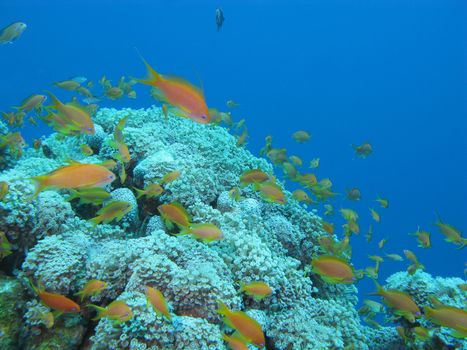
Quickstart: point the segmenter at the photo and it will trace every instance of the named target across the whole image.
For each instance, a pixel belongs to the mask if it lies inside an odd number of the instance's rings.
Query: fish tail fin
[[[88,304],[87,307],[90,307],[95,309],[97,313],[97,315],[93,318],[91,319],[94,321],[98,320],[106,316],[106,308],[101,307],[93,304]]]
[[[458,250],[463,249],[467,244],[467,238],[461,238],[461,242],[458,248],[455,248]]]
[[[78,296],[80,297],[80,302],[82,302],[85,296],[83,291],[79,291],[81,292],[78,292],[73,295]]]
[[[143,79],[138,79],[136,78],[135,80],[143,84],[157,86],[159,81],[161,77],[149,64],[144,58],[138,50],[136,49],[138,53],[138,54],[145,65],[147,70],[147,77]]]
[[[93,224],[93,227],[95,227],[100,223],[102,222],[102,218],[101,215],[99,215],[89,220],[88,221]]]
[[[426,317],[427,318],[431,318],[433,313],[434,309],[428,306],[426,306],[422,309],[424,310],[424,314]]]
[[[55,108],[62,104],[60,100],[51,92],[49,91],[44,91],[50,96],[52,103],[52,104],[47,107],[50,107]]]
[[[372,279],[375,284],[377,290],[374,292],[369,294],[372,295],[381,295],[381,294],[384,290],[380,284],[379,284],[377,280],[372,278]]]
[[[145,195],[145,191],[141,189],[139,189],[135,187],[132,188],[137,192],[137,196],[136,198],[138,199],[143,196]]]
[[[31,180],[35,181],[35,191],[33,195],[29,198],[30,201],[36,198],[42,190],[43,191],[48,186],[47,183],[49,176],[45,175],[41,176],[39,176],[31,178]]]
[[[226,305],[226,304],[219,300],[218,301],[218,309],[216,311],[218,314],[226,316],[227,315],[231,312],[229,308]]]
[[[70,189],[70,193],[71,192],[69,196],[67,197],[66,201],[70,202],[71,201],[79,197],[78,193],[79,192],[73,189]]]

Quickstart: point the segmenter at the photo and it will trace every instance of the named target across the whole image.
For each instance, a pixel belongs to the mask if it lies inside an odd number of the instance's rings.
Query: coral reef
[[[210,349],[227,349],[221,334],[230,331],[221,321],[216,311],[218,302],[222,301],[231,309],[244,311],[260,323],[266,335],[268,349],[352,349],[364,350],[383,349],[380,338],[393,349],[404,349],[401,340],[392,328],[371,329],[361,323],[356,308],[356,288],[352,286],[330,286],[309,272],[310,257],[318,251],[318,238],[324,234],[318,215],[300,205],[286,190],[287,204],[281,205],[265,202],[248,187],[242,189],[242,200],[231,199],[227,191],[239,185],[239,177],[244,171],[257,168],[272,173],[272,166],[266,160],[255,157],[244,148],[236,146],[236,139],[220,126],[198,124],[186,119],[171,117],[166,121],[158,107],[145,110],[100,109],[95,117],[96,135],[60,140],[54,134],[44,140],[48,152],[28,151],[9,169],[2,172],[0,180],[11,182],[9,194],[0,204],[0,230],[6,231],[22,261],[16,280],[7,279],[0,282],[28,285],[28,278],[41,282],[46,290],[78,300],[74,295],[91,279],[106,281],[107,288],[83,302],[80,315],[61,315],[50,328],[36,316],[47,312],[30,288],[21,321],[26,347],[30,349],[77,349],[80,343],[82,349]],[[66,163],[69,158],[96,164],[113,157],[115,152],[109,145],[115,125],[128,114],[128,119],[123,132],[132,160],[126,166],[128,178],[124,186],[117,180],[108,188],[112,198],[133,203],[133,210],[120,221],[93,227],[88,221],[99,207],[67,202],[67,191],[45,191],[32,201],[25,200],[33,191],[32,183],[23,179],[46,173]],[[197,241],[190,236],[178,236],[176,230],[166,228],[159,215],[157,205],[177,201],[187,209],[194,223],[212,222],[222,229],[224,239],[208,244]],[[128,321],[117,325],[105,318],[92,322],[93,311],[83,306],[88,302],[105,306],[116,300],[124,301],[135,315]],[[180,171],[181,177],[164,185],[164,192],[158,199],[135,198],[132,187],[142,188],[174,170]],[[145,286],[158,288],[168,301],[172,322],[158,315],[146,304]],[[239,292],[240,284],[260,280],[268,283],[274,292],[264,300],[256,300]],[[393,287],[415,289],[422,294],[426,285],[415,281],[420,272],[411,277],[413,281],[393,277],[389,282]],[[429,285],[442,301],[450,283],[436,279]],[[94,156],[84,157],[78,146],[85,142],[94,150]],[[11,345],[17,341],[17,334],[11,334]],[[453,298],[460,303],[461,294],[456,294]],[[420,293],[421,302],[427,302]]]

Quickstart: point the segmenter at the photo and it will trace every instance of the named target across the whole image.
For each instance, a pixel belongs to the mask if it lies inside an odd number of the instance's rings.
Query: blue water
[[[331,177],[335,191],[344,194],[346,188],[360,187],[363,199],[358,203],[350,202],[342,195],[332,202],[336,210],[342,207],[355,208],[360,214],[361,236],[353,238],[353,263],[359,268],[371,265],[368,254],[381,254],[376,243],[383,238],[389,238],[384,252],[402,254],[403,249],[413,249],[430,274],[445,276],[463,276],[466,254],[444,240],[433,224],[438,210],[443,219],[465,232],[467,228],[467,78],[466,23],[467,3],[463,0],[438,1],[434,0],[365,0],[354,2],[338,0],[295,1],[190,1],[69,1],[0,1],[0,27],[19,20],[29,25],[23,36],[14,44],[0,46],[1,110],[7,110],[28,95],[52,88],[51,83],[81,74],[95,81],[104,74],[115,83],[121,75],[141,77],[146,72],[134,48],[138,48],[158,71],[184,77],[197,84],[202,81],[209,106],[225,109],[225,101],[232,98],[241,105],[233,112],[236,120],[246,118],[250,137],[248,147],[257,155],[267,134],[274,136],[274,147],[287,147],[289,155],[296,154],[307,162],[315,157],[321,157],[321,165],[317,172],[318,178]],[[377,209],[382,217],[381,223],[374,223],[374,241],[368,245],[363,237],[371,220],[368,207],[378,207],[373,201],[379,194],[390,201],[389,209]],[[147,107],[155,102],[148,96],[148,87],[137,86],[138,98],[104,102],[102,106],[127,107]],[[415,238],[407,235],[419,226],[432,233],[432,249],[417,249]],[[351,146],[365,141],[372,142],[375,153],[366,159],[355,158]],[[385,261],[382,265],[380,279],[407,267],[407,263]],[[313,136],[308,144],[296,144],[290,136],[297,129],[309,130]],[[43,124],[38,129],[28,125],[23,132],[29,141],[49,131]],[[216,32],[214,13],[217,6],[223,7],[226,20],[220,32]],[[358,286],[363,295],[373,289],[372,283],[364,279]],[[337,216],[333,219],[338,226],[343,223]]]

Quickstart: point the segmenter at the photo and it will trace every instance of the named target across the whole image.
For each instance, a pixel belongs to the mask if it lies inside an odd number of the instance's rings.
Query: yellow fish
[[[163,193],[164,189],[158,184],[150,184],[143,190],[136,188],[134,188],[137,193],[137,199],[143,196],[145,196],[148,198],[153,198],[157,197]]]
[[[102,222],[105,224],[109,223],[114,220],[120,221],[123,217],[125,215],[131,211],[133,207],[131,203],[124,201],[112,201],[106,205],[97,212],[97,216],[89,220],[95,226]]]
[[[80,296],[81,303],[86,297],[93,296],[101,293],[103,290],[107,288],[108,284],[105,282],[98,280],[94,279],[87,282],[81,291],[75,294],[76,295]]]

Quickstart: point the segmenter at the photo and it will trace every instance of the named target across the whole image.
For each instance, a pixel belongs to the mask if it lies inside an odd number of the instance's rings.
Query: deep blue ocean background
[[[184,77],[198,85],[202,79],[208,105],[226,110],[225,102],[231,98],[241,105],[233,111],[234,119],[246,118],[249,133],[248,148],[257,155],[267,134],[273,135],[275,147],[287,147],[289,155],[299,155],[307,164],[313,157],[321,157],[321,166],[316,172],[319,178],[331,177],[334,191],[344,194],[346,188],[360,187],[363,199],[358,203],[349,202],[343,194],[331,202],[337,210],[342,207],[355,208],[360,214],[361,235],[352,239],[354,253],[352,261],[358,269],[371,265],[368,254],[397,253],[403,256],[402,249],[412,249],[431,275],[464,277],[466,252],[445,241],[434,225],[437,210],[444,220],[465,232],[467,228],[467,20],[467,2],[463,0],[363,0],[359,1],[331,0],[301,1],[92,1],[88,0],[50,1],[0,0],[0,28],[14,21],[24,21],[29,27],[15,44],[0,46],[1,95],[0,110],[7,111],[28,95],[51,89],[64,99],[72,96],[51,86],[53,82],[81,74],[94,81],[105,75],[115,83],[122,76],[145,76],[145,69],[134,48],[138,48],[156,70]],[[102,107],[147,107],[154,103],[146,86],[137,86],[138,98],[134,100],[104,101]],[[374,200],[378,195],[390,199],[390,208],[378,210],[382,218],[380,223],[373,223],[374,240],[368,245],[363,237],[371,221],[368,207],[378,207]],[[418,249],[415,238],[406,234],[416,231],[418,225],[432,233],[432,249]],[[375,153],[366,159],[356,158],[350,145],[370,141]],[[395,271],[407,269],[408,263],[385,261],[381,266],[380,281]],[[51,131],[43,124],[38,129],[28,124],[22,132],[29,141]],[[310,131],[313,136],[310,142],[298,145],[290,135],[299,128]],[[226,20],[220,32],[215,31],[215,10],[218,6],[223,9]],[[375,288],[367,278],[357,284],[363,296]],[[381,238],[389,239],[382,253],[376,246]],[[343,222],[337,213],[333,219],[339,227]]]

